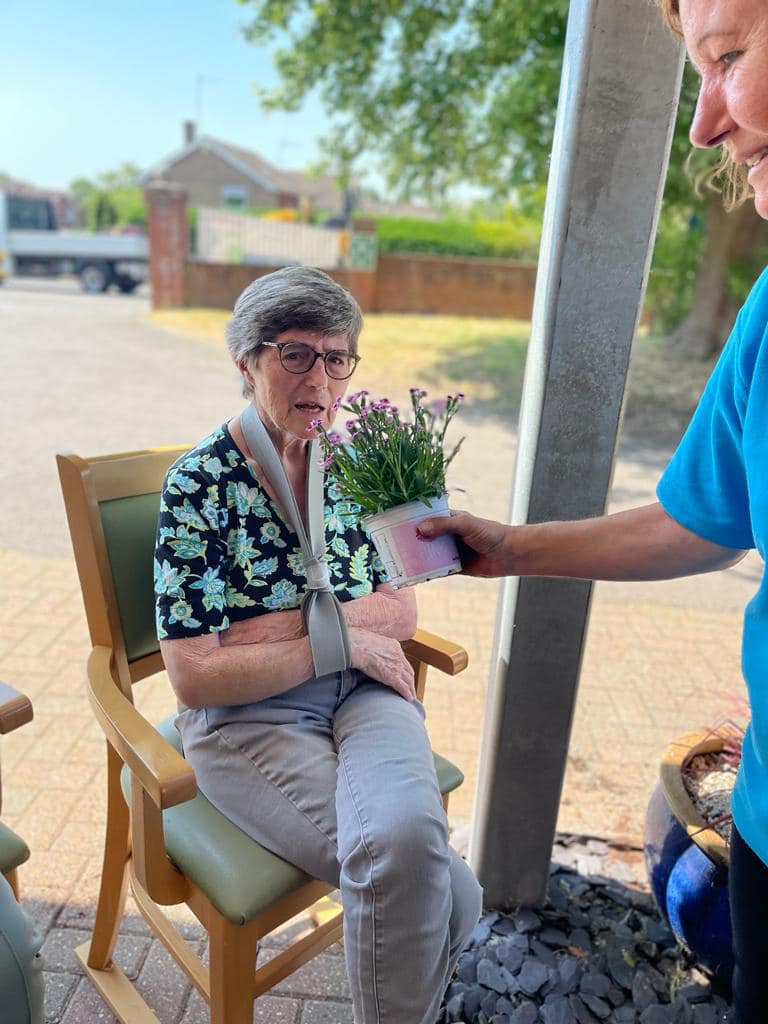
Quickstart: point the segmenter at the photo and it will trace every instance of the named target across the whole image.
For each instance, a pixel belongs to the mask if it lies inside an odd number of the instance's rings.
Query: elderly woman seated
[[[240,295],[226,332],[230,354],[242,376],[249,405],[183,456],[169,471],[163,493],[156,554],[157,623],[164,660],[181,707],[177,724],[201,791],[231,820],[265,847],[311,874],[341,888],[346,958],[357,1024],[433,1024],[454,965],[481,913],[481,889],[468,867],[448,845],[448,831],[412,671],[399,644],[416,630],[416,605],[412,590],[393,591],[358,519],[359,511],[324,482],[322,496],[330,588],[339,600],[347,637],[345,666],[319,675],[299,605],[307,583],[304,554],[275,477],[285,472],[303,523],[307,521],[308,452],[316,420],[329,429],[355,368],[362,315],[353,297],[319,270],[288,268],[257,279]],[[252,406],[266,430],[268,452],[254,444]],[[280,463],[265,468],[276,451]]]

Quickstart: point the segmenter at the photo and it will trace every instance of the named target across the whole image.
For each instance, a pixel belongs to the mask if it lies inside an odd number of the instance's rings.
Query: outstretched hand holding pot
[[[464,574],[479,577],[497,577],[513,573],[513,554],[505,543],[510,533],[510,528],[493,520],[482,519],[463,511],[452,511],[449,517],[432,517],[419,522],[418,531],[427,543],[434,538],[448,534],[455,535],[458,545]]]

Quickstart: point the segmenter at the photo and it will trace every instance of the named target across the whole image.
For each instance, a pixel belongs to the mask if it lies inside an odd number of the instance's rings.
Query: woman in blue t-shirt
[[[508,527],[462,513],[419,524],[424,537],[457,532],[467,548],[463,571],[479,576],[526,575],[611,580],[664,579],[729,567],[754,546],[765,560],[768,534],[768,270],[753,287],[682,442],[658,485],[657,503],[623,513],[582,521]],[[768,2],[759,0],[658,0],[668,25],[684,38],[690,58],[701,75],[701,89],[690,135],[696,147],[722,147],[731,162],[736,189],[752,195],[758,215],[768,220]],[[752,718],[744,740],[742,760],[733,798],[734,825],[729,874],[735,962],[733,995],[738,1024],[755,1024],[766,1019],[763,973],[768,959],[768,643],[768,580],[764,574],[758,593],[748,606],[743,632],[743,668],[750,695]]]
[[[453,968],[481,913],[481,890],[469,867],[448,845],[448,828],[412,670],[399,645],[416,631],[416,608],[413,590],[393,590],[359,520],[360,509],[325,484],[323,513],[328,580],[347,626],[350,668],[317,676],[299,605],[308,580],[299,539],[273,485],[247,442],[250,409],[217,428],[170,469],[163,489],[155,561],[157,627],[163,658],[181,707],[177,725],[201,792],[231,820],[267,848],[313,876],[340,887],[344,913],[345,951],[356,1020],[361,1024],[389,1020],[404,1024],[433,1024]],[[329,430],[356,365],[362,314],[353,297],[320,270],[287,268],[257,279],[239,297],[227,330],[227,345],[243,380],[245,394],[266,429],[306,523],[307,457],[318,421]]]

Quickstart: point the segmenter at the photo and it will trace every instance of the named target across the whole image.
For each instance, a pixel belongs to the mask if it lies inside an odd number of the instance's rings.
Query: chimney
[[[196,129],[195,122],[191,120],[185,120],[183,123],[183,141],[185,146],[191,145],[195,141],[196,135]]]

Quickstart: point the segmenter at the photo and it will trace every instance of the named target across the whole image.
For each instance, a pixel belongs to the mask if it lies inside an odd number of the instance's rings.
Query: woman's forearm
[[[411,638],[416,630],[417,620],[417,609],[415,595],[412,589],[393,590],[389,585],[382,585],[373,593],[343,604],[342,608],[348,628],[359,628],[401,641]]]
[[[715,544],[690,531],[668,515],[659,503],[588,520],[537,524],[508,528],[497,556],[505,565],[507,574],[567,577],[601,580],[648,580],[667,579],[724,568],[740,560],[744,552]]]
[[[221,645],[226,646],[237,644],[254,644],[273,643],[298,639],[305,636],[301,612],[298,608],[289,610],[272,611],[232,623],[229,628],[219,634]]]
[[[394,591],[388,584],[383,584],[372,594],[342,603],[342,610],[348,628],[360,628],[399,640],[409,639],[416,631],[417,613],[415,595],[411,589]],[[236,622],[220,635],[222,645],[260,644],[300,638],[304,635],[301,613],[297,610],[272,612]]]
[[[170,679],[179,700],[188,707],[198,708],[247,704],[285,691],[311,677],[314,670],[309,642],[306,637],[270,643],[243,643],[227,646],[219,643],[219,633],[185,640],[162,641],[161,648]]]

